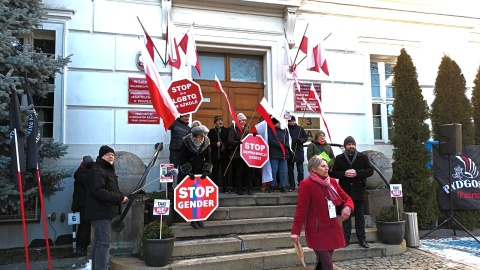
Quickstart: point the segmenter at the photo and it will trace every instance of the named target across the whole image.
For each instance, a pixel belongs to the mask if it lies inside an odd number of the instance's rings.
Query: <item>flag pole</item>
[[[297,65],[299,65],[302,61],[306,59],[307,56],[305,55],[299,62]],[[329,38],[332,33],[333,32],[329,33],[330,34],[326,36],[323,40],[324,41],[328,38]]]
[[[152,42],[154,48],[161,60],[164,65],[166,66],[166,63],[162,57],[154,43]],[[146,30],[143,25],[138,16],[137,15],[137,20],[138,20],[144,32],[144,33],[148,35],[147,31]]]
[[[293,62],[294,65],[298,65],[299,64],[295,64],[296,60],[300,50],[301,44],[302,46],[303,38],[305,35],[309,25],[309,23],[307,23],[307,25],[305,29],[304,34],[302,37],[302,40],[297,50],[297,52],[295,58]]]
[[[18,129],[14,128],[15,149],[16,153],[17,171],[17,178],[19,186],[20,203],[21,207],[22,224],[23,230],[24,245],[26,260],[26,270],[30,270],[30,263],[28,247],[28,241],[26,223],[24,204],[23,190],[22,181],[22,176],[20,168],[19,152],[18,145],[17,130]],[[16,98],[16,95],[12,97]]]
[[[166,68],[167,64],[168,60],[167,62],[168,57],[167,53],[168,43],[168,38],[169,30],[168,32],[169,28],[168,25],[170,21],[170,17],[167,11],[167,27],[165,39],[165,55],[164,53],[165,57],[164,68]]]
[[[41,183],[40,171],[37,163],[36,173],[36,177],[38,182],[38,188],[40,200],[41,208],[41,213],[43,222],[43,226],[46,244],[47,256],[48,260],[49,270],[53,269],[51,258],[49,241],[47,225],[46,220],[45,210],[42,190]]]

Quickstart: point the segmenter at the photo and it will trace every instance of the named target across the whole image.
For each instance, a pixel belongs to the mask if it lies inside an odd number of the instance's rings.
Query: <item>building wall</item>
[[[418,79],[428,104],[434,100],[433,90],[439,63],[443,54],[447,54],[460,65],[466,78],[468,91],[473,87],[473,80],[480,62],[480,19],[465,0],[449,5],[435,1],[390,1],[370,0],[360,2],[352,0],[330,1],[315,1],[285,0],[273,1],[251,0],[210,0],[204,1],[172,0],[171,18],[181,33],[185,33],[193,22],[198,50],[206,51],[255,54],[264,56],[265,82],[265,96],[279,116],[283,109],[293,110],[293,78],[281,61],[284,30],[289,25],[285,16],[285,9],[295,10],[296,21],[293,36],[296,45],[289,51],[294,58],[307,24],[309,34],[328,38],[324,41],[330,76],[305,70],[305,60],[297,68],[300,82],[322,83],[323,109],[334,143],[342,143],[347,135],[355,136],[359,150],[378,150],[391,157],[393,148],[387,143],[374,142],[371,106],[370,59],[371,55],[398,56],[402,47],[411,55],[418,72]],[[158,176],[158,163],[168,162],[169,132],[165,132],[163,125],[128,125],[127,110],[152,110],[151,106],[128,104],[128,77],[140,77],[144,74],[135,66],[135,58],[140,46],[138,37],[143,32],[137,20],[138,15],[162,54],[165,47],[161,0],[43,0],[44,5],[48,12],[44,28],[57,30],[58,55],[72,55],[72,60],[62,75],[56,77],[54,139],[69,146],[68,154],[54,164],[74,171],[84,155],[96,156],[99,146],[109,144],[117,151],[128,151],[137,155],[148,164],[156,142],[165,142],[165,147],[146,181],[151,181]],[[64,190],[45,201],[46,213],[69,213],[74,179],[64,180]],[[21,231],[21,224],[2,225],[0,248],[22,246]],[[188,76],[190,71],[187,67],[179,71],[164,66],[157,61],[157,67],[166,85],[172,80]],[[71,233],[72,227],[57,220],[48,226],[51,238]],[[29,239],[43,238],[43,224],[28,224]],[[319,117],[314,114],[296,112],[296,116]],[[157,189],[153,184],[148,190]],[[300,53],[297,62],[304,56]]]

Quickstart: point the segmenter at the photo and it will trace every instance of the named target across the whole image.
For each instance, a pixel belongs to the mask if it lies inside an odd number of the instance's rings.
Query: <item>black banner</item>
[[[448,175],[451,176],[452,203],[452,208],[458,210],[476,210],[480,209],[480,179],[477,164],[480,165],[480,145],[464,145],[462,155],[446,155],[440,154],[438,145],[432,145],[433,157],[435,168],[435,178],[439,185],[437,193],[438,195],[439,206],[441,210],[450,210],[450,191]],[[448,157],[450,157],[450,173],[448,173],[449,167]]]

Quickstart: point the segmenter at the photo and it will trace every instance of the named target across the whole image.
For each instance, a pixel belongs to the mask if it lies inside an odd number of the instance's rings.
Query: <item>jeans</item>
[[[109,263],[108,261],[110,244],[111,234],[110,219],[102,219],[100,220],[96,220],[91,222],[94,229],[94,241],[92,251],[92,270],[107,270]]]
[[[273,181],[271,181],[271,186],[275,186],[276,183],[277,171],[279,172],[280,183],[281,187],[285,188],[286,182],[286,167],[287,163],[286,160],[280,159],[271,159],[270,162],[272,169],[272,175]]]
[[[293,162],[287,161],[288,173],[289,182],[290,186],[291,189],[295,189],[296,185],[295,186],[294,169],[295,164],[296,166],[297,172],[297,176],[298,186],[300,183],[304,178],[304,171],[303,162]]]

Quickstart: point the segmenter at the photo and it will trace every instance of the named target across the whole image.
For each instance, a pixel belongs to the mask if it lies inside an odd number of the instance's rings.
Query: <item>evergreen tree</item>
[[[439,140],[439,126],[445,124],[458,123],[462,125],[462,143],[466,145],[470,145],[474,143],[474,139],[475,133],[472,121],[473,112],[472,105],[466,95],[466,81],[459,66],[449,56],[443,56],[442,60],[440,64],[434,90],[435,98],[432,104],[432,112],[431,117],[434,140]],[[477,211],[456,211],[455,216],[460,223],[469,229],[480,227],[480,213]],[[444,211],[443,215],[448,217],[449,211]]]
[[[424,144],[430,137],[430,131],[428,126],[425,122],[429,115],[427,102],[423,99],[422,92],[418,82],[416,69],[411,58],[406,51],[402,49],[395,66],[393,70],[394,74],[394,81],[393,85],[395,93],[394,108],[392,118],[394,123],[393,128],[394,135],[391,141],[394,147],[393,152],[394,161],[392,165],[393,169],[392,183],[397,183],[402,184],[403,191],[404,207],[406,211],[417,212],[419,225],[420,228],[427,228],[437,217],[439,212],[435,194],[437,183],[431,180],[432,172],[426,166],[429,156]]]
[[[41,19],[45,14],[41,6],[41,0],[0,0],[0,132],[0,214],[12,210],[16,210],[19,204],[19,193],[12,180],[10,173],[10,146],[9,115],[10,94],[14,93],[19,96],[24,93],[24,74],[28,74],[30,84],[34,97],[45,97],[48,91],[53,91],[54,86],[49,82],[68,62],[70,58],[51,57],[30,45],[24,45],[24,41],[34,36],[34,29],[41,29]],[[49,196],[61,189],[61,180],[69,176],[68,172],[53,165],[45,165],[42,161],[49,159],[54,161],[65,154],[67,147],[59,143],[42,141],[42,145],[40,149],[40,169],[42,173],[42,188],[44,195]],[[27,181],[24,187],[25,201],[37,195],[37,183],[32,172],[27,172],[26,177]],[[32,108],[22,108],[22,114],[24,118],[24,129],[26,130],[27,117]]]
[[[480,67],[479,67],[474,81],[474,85],[472,93],[473,116],[474,124],[474,138],[475,144],[480,145]]]

